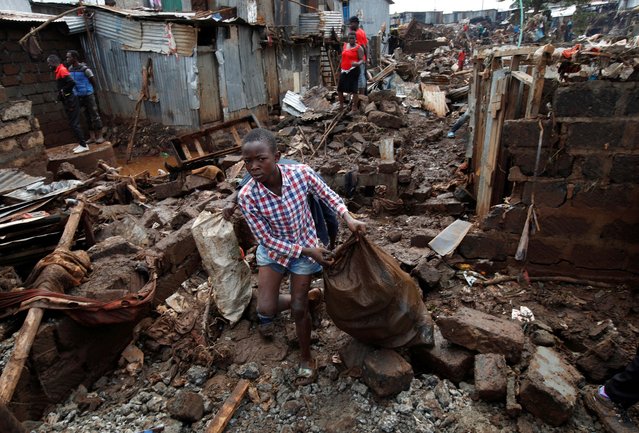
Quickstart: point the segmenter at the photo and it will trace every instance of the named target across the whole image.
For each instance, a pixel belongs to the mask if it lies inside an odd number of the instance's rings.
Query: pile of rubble
[[[24,378],[17,385],[10,408],[34,431],[117,431],[134,433],[147,429],[179,433],[207,431],[214,424],[231,431],[324,432],[353,431],[373,432],[540,431],[574,432],[601,431],[601,427],[585,410],[580,397],[587,381],[599,382],[626,363],[639,337],[635,324],[637,294],[623,287],[565,287],[487,277],[496,271],[491,261],[477,259],[491,256],[491,240],[469,232],[451,257],[441,258],[429,245],[436,236],[459,218],[469,219],[474,200],[464,188],[469,177],[458,168],[464,158],[464,142],[444,139],[446,112],[464,100],[465,75],[452,71],[456,61],[447,48],[411,59],[423,62],[408,82],[363,96],[360,112],[350,117],[335,107],[334,92],[319,88],[291,101],[297,114],[281,119],[276,131],[281,152],[314,167],[346,199],[349,209],[369,224],[369,237],[396,257],[402,268],[416,279],[424,294],[425,304],[436,320],[435,346],[393,350],[365,346],[337,329],[326,313],[312,335],[312,347],[321,369],[317,383],[297,388],[294,384],[297,344],[294,326],[287,313],[278,319],[275,340],[266,343],[256,331],[255,294],[239,322],[231,327],[212,300],[213,283],[204,269],[192,225],[202,212],[222,208],[244,172],[239,150],[239,137],[257,124],[247,118],[172,139],[166,146],[175,153],[176,164],[164,166],[164,175],[145,171],[131,176],[101,160],[90,173],[66,163],[55,172],[59,182],[39,196],[14,195],[12,203],[3,201],[1,229],[14,253],[0,273],[0,286],[4,293],[24,284],[36,261],[54,249],[79,200],[86,207],[71,250],[86,250],[85,276],[66,293],[97,307],[92,328],[69,313],[50,312],[36,334]],[[21,322],[9,318],[0,324],[0,368],[7,368]],[[240,218],[235,223],[238,241],[255,272],[254,242]],[[129,319],[117,320],[114,310]]]

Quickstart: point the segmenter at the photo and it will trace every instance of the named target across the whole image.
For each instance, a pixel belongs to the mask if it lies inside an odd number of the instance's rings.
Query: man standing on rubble
[[[311,321],[309,306],[310,285],[313,274],[321,271],[323,265],[331,265],[330,252],[319,245],[307,199],[308,193],[312,193],[342,217],[352,232],[357,234],[366,232],[366,225],[351,216],[341,198],[325,184],[311,168],[304,164],[291,165],[279,164],[280,156],[275,137],[270,131],[259,128],[251,131],[245,136],[242,146],[242,155],[251,179],[239,192],[238,203],[254,236],[259,243],[256,254],[258,268],[258,299],[257,312],[260,323],[258,329],[261,335],[266,338],[273,337],[274,318],[278,312],[289,309],[294,320],[301,354],[295,384],[304,385],[314,382],[317,377],[317,364],[312,356],[310,347]],[[286,272],[290,273],[291,295],[280,294],[280,285]]]
[[[54,71],[58,92],[58,100],[63,103],[71,128],[79,143],[73,150],[74,153],[81,153],[89,150],[88,146],[84,138],[80,123],[80,107],[78,98],[73,92],[75,83],[66,67],[62,63],[60,57],[52,53],[47,59],[47,62],[51,71]]]
[[[358,84],[358,90],[360,94],[366,94],[367,81],[366,72],[366,65],[369,60],[369,49],[368,40],[367,36],[365,32],[360,26],[360,22],[358,16],[352,16],[349,21],[349,25],[350,31],[355,32],[356,38],[356,44],[364,48],[364,62],[359,66],[360,70],[360,74]]]
[[[85,63],[79,63],[79,53],[75,50],[68,50],[66,57],[67,63],[69,66],[69,71],[76,84],[72,92],[78,97],[80,106],[86,111],[90,137],[87,143],[103,143],[105,140],[102,135],[102,124],[95,96],[95,89],[97,85],[94,74],[91,69],[89,69]]]

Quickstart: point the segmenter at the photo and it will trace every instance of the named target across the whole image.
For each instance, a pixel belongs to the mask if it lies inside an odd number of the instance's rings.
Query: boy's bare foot
[[[294,383],[298,386],[308,385],[315,382],[317,379],[318,374],[317,367],[317,362],[314,358],[309,361],[300,360],[300,365],[297,371],[297,376]]]

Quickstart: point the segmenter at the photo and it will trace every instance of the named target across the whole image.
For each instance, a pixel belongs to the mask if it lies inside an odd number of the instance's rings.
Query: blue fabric
[[[316,262],[304,256],[291,260],[286,267],[271,259],[268,255],[267,248],[260,244],[257,249],[256,254],[257,267],[268,266],[273,270],[281,274],[285,274],[287,271],[297,275],[311,275],[322,271],[322,266]]]
[[[86,67],[76,69],[74,68],[69,69],[70,74],[76,84],[72,92],[78,96],[85,96],[90,95],[94,93],[94,89],[87,76],[85,72]]]
[[[331,237],[336,238],[339,228],[339,224],[336,213],[321,201],[309,193],[308,198],[308,203],[315,226],[318,238],[325,246],[329,245]],[[283,165],[290,164],[294,165],[301,164],[296,160],[281,158],[278,163]],[[250,174],[247,173],[242,179],[239,184],[238,189],[244,186],[251,178]]]

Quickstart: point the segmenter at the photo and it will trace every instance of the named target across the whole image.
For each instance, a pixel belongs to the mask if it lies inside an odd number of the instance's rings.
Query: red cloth
[[[364,48],[364,60],[366,60],[366,48],[368,44],[368,41],[367,36],[365,32],[362,28],[358,28],[356,31],[356,43]]]
[[[55,78],[56,80],[61,79],[67,76],[71,76],[67,68],[66,68],[63,63],[59,64],[55,71]]]
[[[465,51],[461,51],[459,54],[458,59],[458,64],[459,70],[462,70],[463,68],[466,55],[465,56]]]
[[[353,66],[353,62],[359,61],[359,56],[358,52],[361,45],[355,45],[355,47],[350,49],[348,48],[348,44],[345,43],[343,49],[342,53],[341,68],[344,71],[349,71]]]

